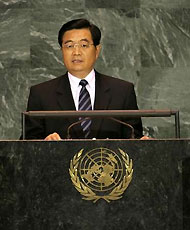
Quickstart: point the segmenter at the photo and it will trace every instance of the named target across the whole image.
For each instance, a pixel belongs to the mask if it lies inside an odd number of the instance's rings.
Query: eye
[[[66,47],[69,48],[73,48],[75,46],[72,44],[67,44]]]
[[[81,44],[82,49],[83,48],[87,48],[88,46],[88,44]]]
[[[74,47],[73,43],[66,43],[65,42],[64,47],[68,49],[72,49]]]

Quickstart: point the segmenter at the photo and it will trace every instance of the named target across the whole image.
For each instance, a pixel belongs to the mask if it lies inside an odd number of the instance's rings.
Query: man
[[[98,27],[92,24],[85,19],[76,19],[64,24],[59,31],[58,40],[62,50],[63,61],[68,71],[65,75],[38,85],[31,87],[28,103],[27,111],[33,111],[80,110],[138,110],[136,98],[133,84],[119,79],[103,75],[94,70],[94,65],[99,55],[101,47],[100,45],[101,33]],[[70,132],[71,138],[95,138],[100,139],[109,138],[126,139],[131,137],[131,128],[114,121],[107,119],[97,118],[83,121],[81,120],[80,124],[73,126]],[[57,140],[66,138],[68,127],[81,118],[54,118],[36,119],[28,117],[26,121],[26,139],[34,139]],[[135,138],[142,138],[142,126],[141,119],[124,119],[123,120],[134,128]]]

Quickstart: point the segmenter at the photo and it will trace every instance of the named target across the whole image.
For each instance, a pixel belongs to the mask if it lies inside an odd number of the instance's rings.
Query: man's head
[[[98,58],[100,50],[100,43],[101,33],[97,26],[90,24],[90,22],[85,19],[79,19],[68,22],[62,26],[59,32],[58,39],[60,45],[62,49],[63,60],[66,67],[69,72],[75,76],[79,78],[83,78],[87,76],[93,68],[97,58]]]
[[[58,41],[61,48],[62,46],[62,39],[65,32],[70,30],[77,29],[85,29],[85,28],[90,30],[93,42],[94,45],[96,46],[100,44],[101,36],[101,32],[99,28],[95,25],[90,23],[88,20],[84,19],[77,19],[70,21],[64,24],[59,31],[58,37]]]

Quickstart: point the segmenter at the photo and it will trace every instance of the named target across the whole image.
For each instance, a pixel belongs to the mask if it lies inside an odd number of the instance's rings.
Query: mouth
[[[76,59],[72,60],[72,62],[77,64],[78,62],[79,64],[83,62],[83,61],[79,59]]]

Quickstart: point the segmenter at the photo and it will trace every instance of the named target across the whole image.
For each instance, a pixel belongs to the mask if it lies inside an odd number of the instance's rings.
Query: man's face
[[[63,36],[62,41],[62,49],[63,61],[68,71],[73,75],[79,78],[83,78],[87,76],[91,71],[93,68],[97,58],[98,58],[100,51],[100,45],[99,45],[95,47],[93,44],[91,33],[89,29],[83,28],[85,29],[75,29],[67,31]]]

